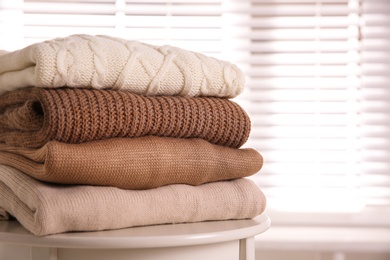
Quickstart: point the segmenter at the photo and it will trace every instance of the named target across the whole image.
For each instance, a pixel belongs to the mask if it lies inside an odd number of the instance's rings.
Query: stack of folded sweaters
[[[4,220],[15,218],[29,231],[39,236],[72,231],[95,231],[147,225],[253,218],[265,210],[265,197],[256,184],[246,177],[256,173],[262,168],[263,160],[258,152],[250,148],[240,148],[246,141],[250,132],[250,118],[240,106],[229,99],[241,93],[244,83],[242,72],[232,64],[193,52],[169,46],[158,47],[138,42],[105,36],[74,35],[31,45],[21,50],[0,53],[0,217]]]

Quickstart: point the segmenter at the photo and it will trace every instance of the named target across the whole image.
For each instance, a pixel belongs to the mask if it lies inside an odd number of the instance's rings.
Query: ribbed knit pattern
[[[17,147],[10,147],[4,144],[0,144],[0,164],[9,165],[37,179],[48,182],[67,184],[82,184],[112,186],[127,189],[149,189],[171,184],[180,184],[198,185],[209,182],[239,178],[249,176],[261,170],[263,160],[260,154],[253,149],[237,149],[214,145],[202,139],[185,139],[147,136],[136,138],[116,138],[89,142],[81,144],[70,144],[51,141],[41,148],[36,150]]]
[[[26,147],[40,147],[51,140],[70,143],[79,143],[116,137],[138,137],[150,135],[164,137],[187,138],[200,138],[215,144],[235,148],[242,146],[246,141],[250,132],[250,119],[243,109],[237,104],[227,99],[207,97],[199,97],[193,98],[170,96],[147,97],[127,92],[108,90],[70,89],[71,88],[53,89],[32,88],[10,92],[0,97],[0,142],[5,142],[10,145]]]
[[[143,95],[165,95],[234,97],[242,92],[244,84],[244,75],[235,65],[194,52],[170,46],[156,46],[107,36],[73,35],[68,37],[55,39],[31,45],[23,49],[8,53],[0,52],[0,94],[9,91],[31,86],[53,88],[68,86],[69,87],[124,90]]]
[[[12,215],[28,230],[34,234],[40,236],[71,231],[92,231],[123,228],[127,227],[171,223],[187,223],[211,220],[220,220],[252,218],[262,213],[265,207],[265,197],[255,183],[248,179],[244,178],[231,181],[219,181],[195,187],[182,184],[170,185],[153,189],[137,191],[120,189],[112,187],[104,187],[80,185],[62,186],[51,185],[37,181],[13,168],[0,165],[0,206]]]

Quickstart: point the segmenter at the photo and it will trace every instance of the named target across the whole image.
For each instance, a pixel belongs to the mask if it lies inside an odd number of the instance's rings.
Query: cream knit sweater
[[[31,45],[23,49],[8,53],[0,50],[0,93],[30,86],[55,88],[65,86],[72,87],[104,89],[119,89],[145,95],[211,96],[232,98],[241,93],[244,85],[244,75],[235,65],[191,51],[169,46],[153,46],[136,41],[132,41],[106,36],[74,35],[64,38],[59,38]]]

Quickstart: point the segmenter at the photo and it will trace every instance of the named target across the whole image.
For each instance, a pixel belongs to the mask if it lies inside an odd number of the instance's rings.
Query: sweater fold
[[[231,63],[217,59],[198,53],[171,46],[156,46],[135,41],[101,35],[96,36],[88,35],[72,35],[67,37],[54,39],[33,44],[22,49],[12,52],[0,51],[0,94],[10,91],[32,86],[50,88],[67,87],[123,90],[143,95],[176,95],[193,97],[198,96],[209,96],[233,98],[242,92],[244,84],[244,76],[241,70]]]
[[[140,137],[149,135],[163,137],[186,138],[200,138],[215,144],[234,148],[238,148],[246,142],[250,132],[250,119],[244,110],[237,104],[231,100],[211,97],[190,97],[165,96],[147,97],[127,92],[110,90],[76,89],[67,88],[55,89],[30,88],[22,90],[9,92],[4,95],[0,96],[0,142],[4,142],[8,145],[37,148],[52,140],[69,143],[80,143],[117,137]]]
[[[209,182],[234,179],[253,175],[261,169],[263,162],[263,158],[256,150],[248,148],[238,149],[214,145],[202,139],[184,139],[147,136],[138,138],[118,138],[88,142],[81,144],[70,144],[53,141],[49,142],[39,149],[32,149],[8,146],[0,143],[0,164],[11,166],[36,179],[47,182],[66,184],[78,184],[112,186],[127,189],[149,189],[171,184],[177,184],[200,185]]]
[[[254,182],[248,179],[242,178],[236,180],[215,182],[201,185],[196,187],[182,184],[170,185],[148,190],[128,190],[111,187],[79,185],[72,185],[68,186],[47,184],[36,180],[11,167],[0,165],[0,207],[13,216],[28,230],[36,235],[41,236],[72,231],[93,231],[115,229],[137,226],[174,223],[190,223],[211,220],[221,220],[253,218],[262,213],[265,207],[265,199],[264,195]]]

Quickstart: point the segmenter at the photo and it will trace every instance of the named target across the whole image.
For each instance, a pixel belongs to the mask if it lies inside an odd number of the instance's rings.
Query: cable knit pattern
[[[170,96],[147,97],[122,91],[77,89],[64,88],[58,89],[31,88],[22,90],[10,92],[0,97],[0,141],[14,146],[31,147],[40,147],[51,140],[69,143],[79,143],[116,137],[138,137],[150,135],[165,137],[188,138],[200,138],[215,144],[235,148],[242,146],[246,141],[250,132],[250,119],[243,109],[231,100],[211,97],[197,97],[193,98]]]
[[[234,97],[242,92],[244,84],[244,74],[233,64],[197,53],[171,46],[155,46],[139,42],[106,36],[73,35],[65,38],[59,38],[31,45],[23,49],[12,52],[0,54],[0,94],[9,91],[31,86],[51,88],[64,87],[107,89],[124,90],[143,95],[164,95],[197,96]]]
[[[39,149],[29,149],[17,147],[11,147],[0,143],[0,164],[11,166],[37,179],[48,182],[67,184],[79,184],[113,186],[126,189],[149,189],[171,184],[180,184],[199,185],[209,182],[239,178],[249,176],[259,171],[262,167],[263,159],[257,151],[249,148],[243,149],[230,148],[212,144],[202,139],[186,139],[148,136],[136,138],[114,138],[77,144],[70,144],[53,141],[49,142]]]
[[[255,217],[263,212],[266,204],[264,195],[254,182],[248,179],[242,178],[231,181],[222,181],[205,184],[196,187],[182,184],[171,185],[147,190],[126,190],[113,187],[78,185],[63,186],[46,184],[35,180],[17,170],[7,166],[0,165],[0,206],[12,215],[28,230],[34,234],[40,236],[71,231],[92,231],[123,228],[127,227],[171,223],[187,223],[211,220],[243,219]]]

